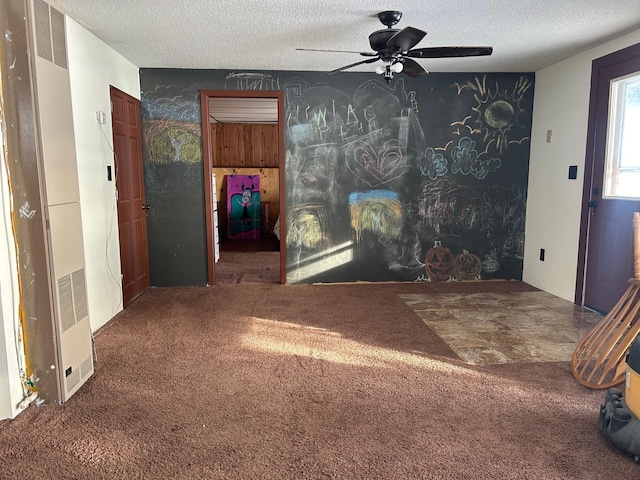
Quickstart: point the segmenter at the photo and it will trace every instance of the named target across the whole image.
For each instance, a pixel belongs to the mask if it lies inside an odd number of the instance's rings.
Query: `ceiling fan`
[[[393,74],[402,72],[412,77],[417,77],[428,73],[426,69],[412,58],[443,58],[492,55],[492,47],[438,47],[414,48],[425,36],[426,32],[410,26],[400,29],[391,28],[398,23],[402,16],[401,11],[384,11],[377,14],[378,20],[388,28],[375,31],[369,35],[369,42],[373,52],[365,52],[313,49],[300,48],[296,50],[344,53],[356,53],[369,58],[335,69],[325,74],[332,74],[363,64],[373,63],[380,60],[384,63],[376,68],[376,73],[383,74],[387,83],[393,78]]]

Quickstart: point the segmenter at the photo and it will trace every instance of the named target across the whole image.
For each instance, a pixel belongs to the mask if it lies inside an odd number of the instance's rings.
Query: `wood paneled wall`
[[[227,238],[227,206],[226,175],[260,175],[261,205],[261,232],[263,236],[269,236],[273,234],[273,228],[280,212],[279,196],[278,125],[268,124],[211,124],[211,145],[213,172],[216,176],[217,191],[214,193],[218,208],[220,238]]]
[[[268,124],[211,124],[213,167],[233,167],[278,168],[278,125]]]
[[[279,168],[213,168],[212,171],[216,176],[216,185],[217,189],[214,200],[217,202],[219,222],[219,230],[220,238],[227,238],[227,202],[226,175],[260,175],[261,230],[261,236],[271,236],[273,233],[273,227],[280,213],[279,202]]]

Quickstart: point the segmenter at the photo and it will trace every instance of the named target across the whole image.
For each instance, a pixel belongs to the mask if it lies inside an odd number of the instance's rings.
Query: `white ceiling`
[[[226,0],[55,0],[66,13],[137,66],[147,67],[250,70],[304,70],[327,71],[364,59],[357,54],[297,51],[296,47],[369,52],[368,34],[385,27],[377,20],[376,13],[383,10],[401,10],[404,16],[396,28],[411,26],[427,31],[428,35],[416,46],[494,46],[494,54],[488,57],[452,59],[419,60],[428,71],[473,72],[524,72],[537,71],[607,40],[640,28],[640,6],[637,0],[459,0],[452,1],[398,0],[392,3],[361,0],[272,0],[266,1]],[[359,66],[354,71],[370,71],[376,64]]]

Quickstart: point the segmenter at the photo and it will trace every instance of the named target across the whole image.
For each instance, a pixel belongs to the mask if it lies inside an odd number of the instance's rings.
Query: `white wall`
[[[122,309],[122,295],[116,198],[115,193],[115,171],[113,158],[110,99],[110,84],[136,98],[140,99],[139,69],[73,20],[67,17],[67,27],[69,70],[71,78],[71,86],[83,229],[89,314],[92,330],[100,328]],[[105,112],[106,124],[100,126],[95,117],[98,111]],[[107,181],[107,165],[112,167],[113,181]]]
[[[640,42],[640,29],[558,63],[536,73],[525,236],[525,252],[523,280],[529,284],[570,301],[574,301],[585,159],[592,60]],[[578,180],[568,180],[569,165],[578,165]],[[539,260],[541,247],[545,249],[545,262]],[[548,130],[552,130],[552,141],[548,144],[546,140]]]

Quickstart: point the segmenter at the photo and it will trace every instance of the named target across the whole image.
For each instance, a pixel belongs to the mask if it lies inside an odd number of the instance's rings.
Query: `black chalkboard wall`
[[[281,219],[281,231],[287,242],[287,283],[366,281],[443,281],[479,279],[521,279],[534,77],[533,73],[457,74],[434,73],[415,79],[397,74],[388,85],[378,74],[345,72],[329,76],[313,72],[237,72],[217,70],[141,69],[141,79],[146,195],[152,210],[148,220],[151,281],[156,286],[203,285],[207,280],[200,104],[199,94],[202,89],[239,90],[283,90],[285,97],[285,187],[287,219]]]

